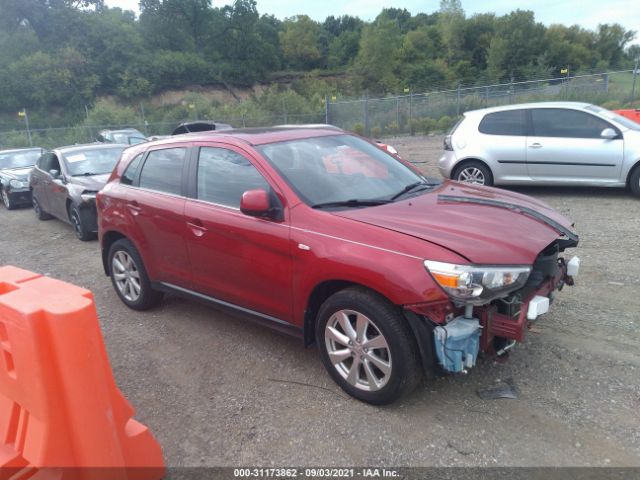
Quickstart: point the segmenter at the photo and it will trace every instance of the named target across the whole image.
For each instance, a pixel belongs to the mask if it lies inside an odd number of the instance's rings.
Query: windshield
[[[257,148],[294,190],[304,202],[311,206],[351,207],[364,206],[395,200],[398,196],[419,191],[421,186],[427,183],[425,179],[397,160],[380,149],[357,137],[349,135],[337,135],[280,142],[261,146]],[[346,205],[324,205],[333,203]]]
[[[68,172],[71,176],[92,175],[97,175],[111,172],[125,147],[112,147],[106,148],[89,148],[85,150],[75,150],[64,155],[63,157],[66,163]]]
[[[633,130],[640,131],[640,124],[635,122],[634,121],[616,113],[606,109],[599,107],[595,105],[590,105],[584,108],[591,111],[592,111],[601,115],[620,124],[629,129]]]
[[[5,152],[0,152],[0,169],[9,169],[29,167],[34,166],[43,152],[39,149],[35,150],[29,150]]]
[[[132,144],[136,144],[141,143],[147,141],[143,134],[139,132],[132,131],[125,133],[112,133],[113,143]]]

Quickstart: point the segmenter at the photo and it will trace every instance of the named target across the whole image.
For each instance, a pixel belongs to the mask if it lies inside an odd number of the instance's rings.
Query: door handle
[[[128,204],[128,207],[132,214],[135,216],[139,215],[140,211],[141,213],[141,208],[138,203],[138,202],[134,200]]]
[[[186,222],[187,226],[191,229],[192,233],[197,237],[202,237],[208,230],[204,225],[200,219],[193,219],[190,221]]]
[[[529,148],[536,149],[542,148],[542,145],[539,143],[534,143],[530,145]]]

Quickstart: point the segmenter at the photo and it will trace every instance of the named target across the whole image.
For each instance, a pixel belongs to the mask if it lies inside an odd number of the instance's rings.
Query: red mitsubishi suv
[[[368,403],[387,404],[412,390],[424,375],[464,372],[475,366],[478,354],[502,355],[523,338],[528,324],[547,311],[556,290],[572,284],[580,263],[577,257],[567,261],[559,254],[579,241],[568,220],[541,202],[522,195],[493,188],[430,180],[406,162],[385,152],[367,140],[330,126],[306,128],[280,128],[196,133],[128,147],[97,199],[103,265],[120,299],[132,309],[149,309],[160,301],[164,292],[172,292],[222,307],[234,309],[281,330],[301,336],[305,345],[316,344],[329,375],[349,394]]]

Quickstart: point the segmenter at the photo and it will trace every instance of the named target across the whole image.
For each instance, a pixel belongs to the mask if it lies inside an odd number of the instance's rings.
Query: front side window
[[[483,118],[479,125],[479,132],[491,135],[522,136],[526,135],[526,123],[525,110],[508,110],[508,111],[489,113]]]
[[[125,147],[117,148],[110,147],[108,148],[89,148],[81,150],[74,150],[63,155],[63,156],[69,175],[74,176],[84,176],[97,175],[111,173],[122,153]]]
[[[390,155],[360,138],[350,135],[332,135],[323,137],[307,138],[264,145],[257,148],[304,202],[311,206],[319,207],[328,204],[344,203],[335,207],[344,208],[367,206],[367,201],[371,204],[393,201],[403,195],[422,191],[429,186],[424,178]]]
[[[568,109],[548,108],[544,109],[531,109],[533,135],[540,137],[588,138],[601,138],[601,134],[604,129],[612,127],[609,123],[593,115],[580,111]]]
[[[169,148],[171,149],[154,150],[149,153],[141,171],[139,183],[139,187],[177,195],[181,195],[182,173],[186,155],[186,148]]]
[[[270,187],[267,182],[250,161],[238,153],[228,149],[212,147],[201,147],[199,155],[197,177],[197,199],[235,208],[239,208],[242,195],[245,191],[259,189],[269,191]]]

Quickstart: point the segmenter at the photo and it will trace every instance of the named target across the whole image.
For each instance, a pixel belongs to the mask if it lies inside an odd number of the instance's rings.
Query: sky
[[[600,23],[619,23],[628,30],[640,31],[640,0],[466,0],[462,0],[462,6],[468,16],[478,13],[494,12],[498,15],[503,15],[517,9],[534,10],[536,20],[548,25],[554,23],[569,25],[577,24],[585,28],[594,30]],[[258,12],[272,14],[281,19],[299,14],[306,14],[315,20],[322,21],[329,15],[339,16],[346,14],[357,16],[365,20],[372,20],[385,7],[405,8],[413,14],[420,13],[431,13],[439,9],[439,0],[310,0],[303,1],[282,0],[257,0]],[[106,5],[131,10],[138,12],[138,0],[106,0]],[[226,0],[212,0],[213,6],[222,6],[233,2]],[[633,43],[640,42],[639,35]]]

